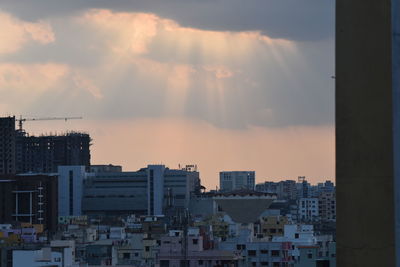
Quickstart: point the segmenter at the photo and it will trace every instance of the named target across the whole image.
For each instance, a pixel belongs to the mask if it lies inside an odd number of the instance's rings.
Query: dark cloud
[[[44,0],[11,2],[7,0],[0,5],[25,20],[29,19],[34,21],[47,17],[55,34],[55,42],[44,45],[35,43],[25,45],[19,52],[1,56],[0,62],[11,62],[25,64],[53,62],[69,66],[70,72],[57,84],[43,93],[19,100],[21,92],[0,88],[0,97],[21,108],[22,114],[69,114],[73,112],[89,118],[157,118],[175,115],[207,121],[219,127],[230,128],[244,128],[250,125],[273,127],[284,127],[300,125],[325,125],[334,123],[334,81],[330,78],[334,73],[334,42],[328,31],[305,31],[306,19],[312,20],[312,16],[300,18],[300,14],[321,12],[321,4],[311,5],[312,0],[301,0],[311,8],[304,10],[294,4],[288,7],[289,0],[273,1],[247,1],[250,6],[233,16],[239,1],[231,0],[231,7],[223,0],[216,1],[173,0],[168,2],[169,9],[176,6],[176,10],[169,10],[164,2],[148,1],[136,1],[135,5],[122,1],[112,1],[114,10],[134,10],[151,11],[177,20],[184,25],[223,30],[244,30],[257,29],[277,32],[276,38],[290,35],[279,27],[294,32],[289,38],[294,38],[298,34],[301,41],[291,42],[276,40],[272,44],[253,38],[232,37],[232,34],[225,34],[224,44],[228,43],[221,52],[212,49],[215,42],[207,40],[206,46],[198,45],[209,33],[174,34],[161,29],[147,46],[148,52],[131,58],[153,62],[166,73],[177,65],[192,66],[195,70],[179,114],[167,114],[166,101],[170,93],[167,85],[169,76],[155,75],[140,63],[132,63],[128,54],[122,56],[120,65],[111,52],[108,43],[112,38],[98,29],[69,18],[66,14],[78,13],[90,7],[111,7],[108,1],[57,1],[59,5]],[[216,83],[213,89],[207,82],[212,74],[203,67],[212,64],[227,67],[234,75],[221,80],[223,91]],[[77,87],[74,77],[78,74],[94,83],[99,89],[103,97],[98,99],[87,90]],[[279,20],[270,24],[263,22],[261,14],[268,20],[278,16],[280,8],[288,17],[286,24]],[[241,41],[251,45],[250,49],[239,53]],[[187,50],[180,46],[187,38],[192,42]],[[322,19],[318,27],[326,28],[327,18]],[[268,16],[272,9],[278,14]],[[222,12],[222,5],[227,5],[227,10]],[[221,12],[221,18],[216,17],[215,12]],[[208,49],[215,52],[208,54],[203,53]],[[254,11],[254,18],[248,15]],[[196,8],[194,13],[189,7]],[[217,11],[211,11],[212,5]],[[114,68],[107,68],[110,63]]]
[[[334,22],[334,0],[328,0],[216,0],[139,0],[135,1],[129,0],[71,0],[67,1],[43,0],[2,0],[0,8],[10,12],[26,20],[35,20],[47,17],[59,16],[79,12],[84,9],[93,8],[107,8],[118,11],[128,11],[153,12],[161,16],[175,20],[183,26],[220,31],[251,31],[256,30],[274,38],[284,38],[294,40],[317,40],[333,36]]]

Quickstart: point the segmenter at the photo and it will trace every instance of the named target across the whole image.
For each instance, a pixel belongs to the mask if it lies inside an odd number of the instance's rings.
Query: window
[[[203,260],[198,260],[198,264],[201,265],[203,265]]]
[[[198,239],[194,239],[192,240],[193,244],[193,245],[197,245],[198,243]]]
[[[256,256],[256,250],[248,250],[248,256]]]
[[[242,244],[238,244],[237,246],[237,250],[245,250],[246,249],[246,245]]]
[[[268,254],[268,250],[260,250],[260,253],[263,254]]]
[[[271,252],[271,256],[278,257],[280,255],[280,251],[278,250],[272,250]]]
[[[297,233],[295,233],[295,238],[298,239],[299,238],[299,234]]]
[[[307,255],[308,258],[311,259],[313,258],[312,255],[313,257],[312,253],[309,252]]]
[[[261,266],[268,266],[270,264],[267,262],[261,262]]]
[[[150,247],[149,246],[145,246],[145,250],[146,252],[150,251]]]
[[[123,253],[123,259],[130,259],[130,253]]]

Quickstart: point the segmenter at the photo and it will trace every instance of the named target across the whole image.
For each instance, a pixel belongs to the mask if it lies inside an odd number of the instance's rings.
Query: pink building
[[[168,236],[162,237],[158,261],[161,267],[180,267],[184,266],[197,267],[237,267],[242,265],[242,257],[233,251],[210,249],[205,249],[204,239],[197,228],[189,228],[185,239],[183,231],[170,231]]]

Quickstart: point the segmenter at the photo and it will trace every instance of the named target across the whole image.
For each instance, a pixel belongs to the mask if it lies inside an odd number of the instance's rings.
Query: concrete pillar
[[[400,131],[400,91],[394,75],[399,58],[392,50],[396,43],[393,25],[397,23],[395,6],[399,7],[399,0],[336,0],[336,11],[336,165],[337,199],[337,265],[341,267],[396,266],[396,219],[398,215],[395,208],[400,201],[397,184],[400,178],[400,149],[399,145]]]

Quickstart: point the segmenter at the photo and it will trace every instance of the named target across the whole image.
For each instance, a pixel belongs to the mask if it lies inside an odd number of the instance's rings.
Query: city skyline
[[[238,1],[231,1],[225,11],[226,1],[186,2],[139,1],[134,5],[115,0],[112,5],[104,1],[91,2],[83,1],[54,5],[51,1],[23,2],[3,1],[0,5],[0,23],[4,37],[0,49],[0,114],[22,114],[28,117],[43,116],[84,116],[84,121],[37,123],[25,124],[26,131],[36,133],[76,130],[89,132],[94,140],[92,155],[94,164],[109,163],[122,165],[125,170],[134,170],[149,163],[161,163],[173,167],[183,164],[197,164],[202,175],[202,181],[210,189],[218,183],[218,172],[224,170],[256,170],[258,180],[292,178],[305,175],[312,182],[334,179],[334,81],[331,77],[334,73],[333,3],[320,3],[305,0],[313,9],[298,9],[299,14],[292,13],[291,1],[256,1],[244,9]],[[234,12],[245,19],[232,19]]]

